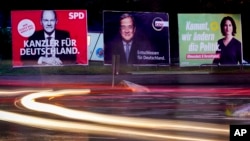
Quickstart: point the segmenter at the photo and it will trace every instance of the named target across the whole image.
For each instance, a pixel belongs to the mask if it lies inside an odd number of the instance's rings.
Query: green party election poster
[[[237,64],[235,60],[237,60],[232,57],[239,58],[238,60],[242,60],[242,35],[241,18],[241,14],[178,14],[178,19],[179,41],[179,59],[181,67],[188,66],[199,66],[205,64],[214,64],[214,60],[218,59],[225,61],[220,64]],[[224,56],[220,51],[225,49],[221,48],[219,43],[223,41],[225,34],[223,34],[225,30],[225,25],[221,24],[221,23],[225,17],[230,18],[234,21],[235,25],[230,22],[231,30],[235,30],[235,34],[232,35],[236,43],[229,43],[228,46],[234,46],[231,44],[237,44],[237,47],[232,47],[237,49],[238,55],[232,51],[235,51],[232,49],[226,54],[232,55],[226,60]],[[225,48],[228,49],[230,48]]]

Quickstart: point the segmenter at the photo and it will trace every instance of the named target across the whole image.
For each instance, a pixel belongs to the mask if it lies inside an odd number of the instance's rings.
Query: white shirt
[[[54,32],[50,35],[49,35],[45,33],[44,34],[45,39],[48,39],[46,38],[51,37],[51,39],[55,39],[55,32]]]

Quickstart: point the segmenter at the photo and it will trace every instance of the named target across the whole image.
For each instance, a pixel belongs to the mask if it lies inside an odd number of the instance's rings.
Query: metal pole
[[[114,87],[115,80],[116,66],[116,57],[114,54],[112,57],[112,87]]]
[[[115,75],[118,75],[119,73],[120,59],[120,55],[113,55],[112,58],[112,87],[114,87],[115,81]]]

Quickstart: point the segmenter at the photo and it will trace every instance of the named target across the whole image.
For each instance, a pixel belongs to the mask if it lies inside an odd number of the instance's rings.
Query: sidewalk
[[[140,73],[142,74],[136,73],[137,74],[130,73],[132,74],[124,74],[112,76],[113,75],[41,75],[43,76],[37,75],[13,76],[0,76],[0,86],[3,85],[43,85],[54,84],[58,85],[62,84],[93,85],[112,85],[113,82],[116,86],[119,83],[124,80],[132,82],[137,84],[144,85],[250,85],[250,74],[219,74],[199,73],[195,74],[195,73],[190,74],[186,73],[168,73],[162,74]]]

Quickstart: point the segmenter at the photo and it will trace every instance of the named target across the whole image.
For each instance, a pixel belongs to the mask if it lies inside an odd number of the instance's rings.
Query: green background
[[[186,59],[186,54],[214,54],[216,50],[204,51],[205,50],[193,51],[189,51],[189,46],[191,43],[195,44],[200,45],[201,42],[206,43],[210,42],[211,43],[217,44],[217,41],[222,38],[224,37],[221,33],[220,27],[220,23],[223,17],[228,16],[230,16],[235,20],[236,24],[236,33],[235,38],[242,42],[242,32],[241,19],[241,15],[239,14],[178,14],[178,20],[179,40],[179,56],[180,66],[199,66],[203,64],[211,64],[213,60],[214,59]],[[213,40],[205,41],[198,41],[193,40],[192,36],[190,40],[183,40],[183,35],[190,33],[188,34],[194,35],[195,32],[200,34],[204,32],[204,33],[209,34],[213,34],[214,36]],[[186,30],[186,24],[188,21],[192,23],[203,23],[207,22],[208,24],[208,29],[210,30]]]

